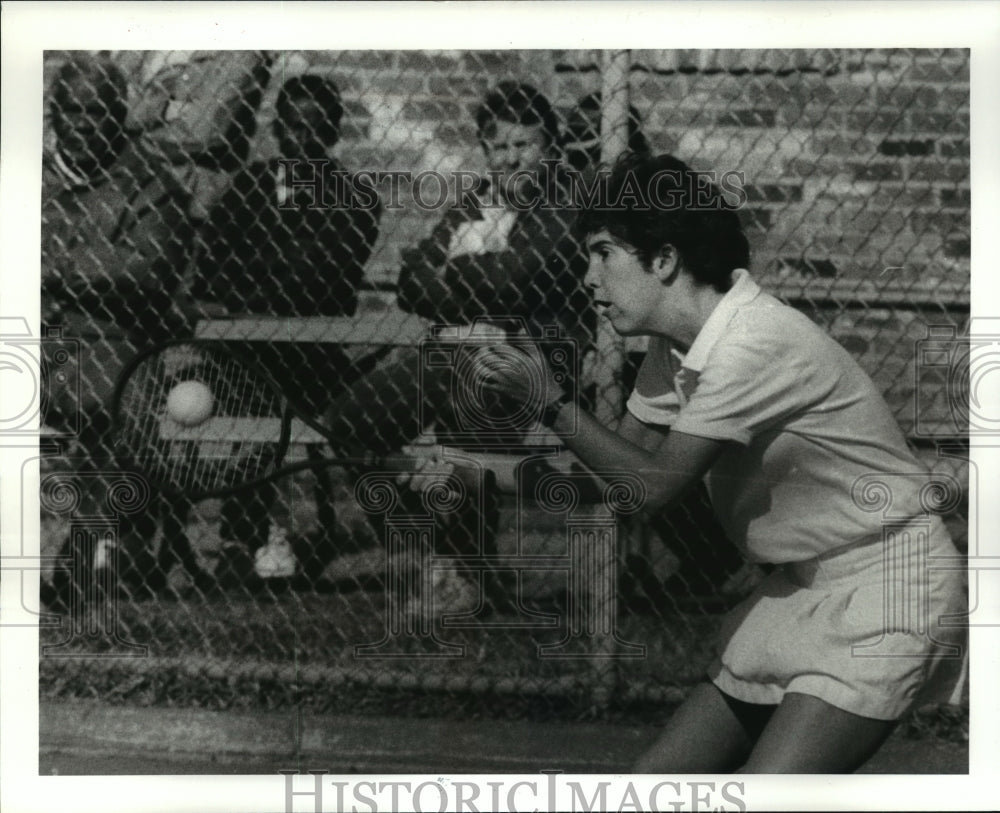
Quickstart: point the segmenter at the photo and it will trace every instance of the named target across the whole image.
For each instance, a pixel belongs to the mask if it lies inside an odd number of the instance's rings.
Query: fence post
[[[630,50],[602,51],[601,161],[603,166],[610,166],[627,147],[628,142]],[[625,343],[606,320],[601,319],[597,327],[594,379],[597,389],[596,417],[606,424],[616,425],[621,416],[624,399],[621,376],[625,360]]]

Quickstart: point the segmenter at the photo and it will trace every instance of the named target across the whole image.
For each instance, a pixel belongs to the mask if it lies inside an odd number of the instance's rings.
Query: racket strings
[[[279,466],[287,440],[286,401],[280,392],[267,381],[266,377],[227,351],[183,343],[162,349],[140,360],[122,384],[118,401],[119,449],[128,460],[160,486],[192,496],[219,493],[268,476]],[[213,400],[211,417],[195,426],[181,426],[168,415],[167,398],[175,386],[186,381],[199,381],[211,392]]]

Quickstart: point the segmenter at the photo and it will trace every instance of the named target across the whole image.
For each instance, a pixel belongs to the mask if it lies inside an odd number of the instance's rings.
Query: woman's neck
[[[656,333],[665,336],[685,350],[690,348],[714,310],[725,296],[710,286],[697,285],[682,276],[666,291],[663,312]]]

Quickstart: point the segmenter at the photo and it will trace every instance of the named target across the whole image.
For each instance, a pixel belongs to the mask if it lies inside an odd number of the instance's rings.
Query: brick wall
[[[969,123],[968,52],[961,50],[766,50],[758,51],[633,51],[630,93],[654,150],[672,152],[699,168],[745,172],[748,202],[743,215],[755,251],[755,269],[787,287],[822,279],[872,282],[877,286],[922,291],[969,290]],[[582,95],[601,87],[599,51],[491,51],[487,52],[356,52],[285,54],[287,70],[323,70],[337,80],[352,105],[341,154],[353,168],[440,169],[483,167],[471,121],[475,107],[489,86],[505,77],[533,82],[565,114]],[[369,268],[373,281],[392,282],[399,250],[429,226],[428,217],[408,209],[387,215],[383,243]]]
[[[969,64],[966,50],[761,50],[745,51],[632,51],[631,98],[654,150],[672,152],[700,169],[744,172],[748,201],[743,213],[754,251],[756,271],[788,287],[818,279],[872,281],[878,286],[920,291],[969,290]],[[581,95],[601,88],[600,51],[511,51],[283,52],[261,111],[255,155],[266,156],[276,149],[270,134],[273,103],[283,77],[307,71],[328,74],[338,83],[347,103],[340,154],[349,168],[395,170],[483,168],[471,117],[489,86],[508,78],[530,81],[565,115]],[[434,216],[415,210],[405,188],[401,210],[386,214],[382,242],[368,269],[372,282],[394,282],[399,250],[427,230]],[[66,52],[50,52],[46,60],[46,78]]]

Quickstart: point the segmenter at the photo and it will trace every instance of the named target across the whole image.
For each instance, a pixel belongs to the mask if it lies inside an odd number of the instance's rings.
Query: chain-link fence
[[[42,481],[43,551],[62,557],[44,585],[42,692],[214,706],[305,702],[351,710],[447,700],[468,712],[585,714],[630,702],[676,698],[704,672],[721,611],[745,595],[761,574],[724,538],[702,490],[648,522],[637,523],[629,473],[609,473],[607,489],[574,466],[524,405],[485,405],[465,374],[483,345],[536,339],[581,405],[616,424],[645,348],[599,324],[582,281],[588,262],[573,228],[574,204],[599,165],[625,151],[674,154],[705,174],[738,205],[759,282],[827,328],[873,377],[917,452],[940,475],[968,484],[963,435],[947,385],[955,364],[921,365],[917,351],[933,325],[937,342],[958,346],[969,317],[969,72],[967,51],[753,51],[249,52],[51,52],[46,55],[46,136],[42,228],[43,322],[50,327],[45,433],[49,445]],[[112,405],[115,382],[132,357],[158,342],[187,338],[216,342],[258,364],[295,403],[289,458],[318,464],[284,478],[202,501],[154,489],[123,467]],[[226,456],[242,438],[224,434],[206,442],[177,440],[172,454]],[[318,465],[362,450],[380,456],[403,451],[411,462],[400,469],[374,463]],[[960,546],[965,542],[968,486],[946,516]],[[239,431],[266,431],[263,412]]]

